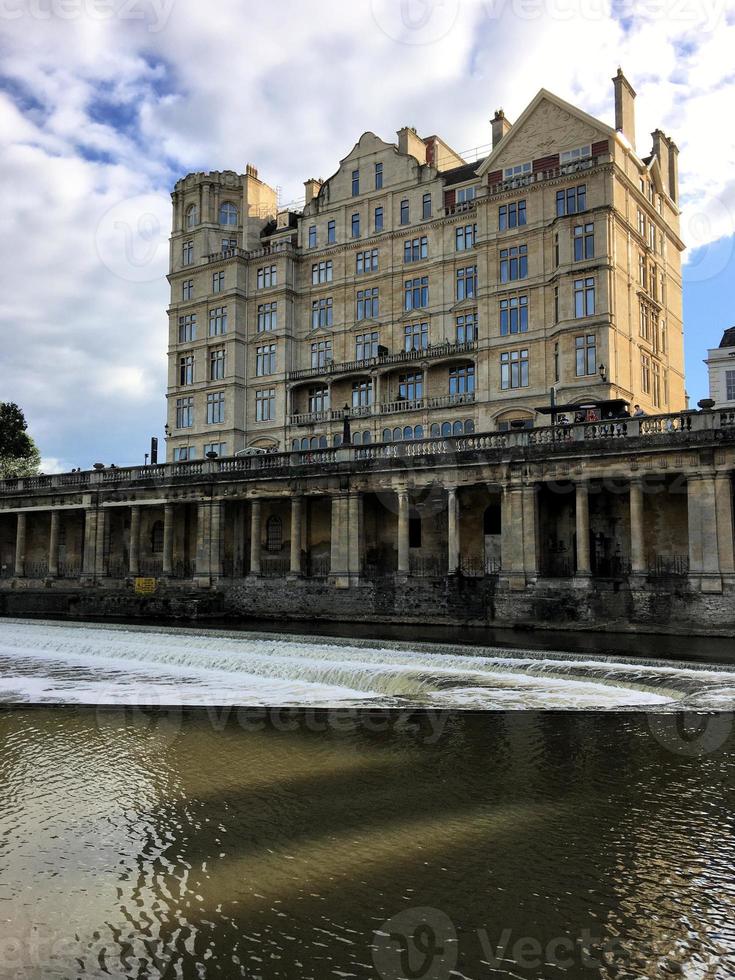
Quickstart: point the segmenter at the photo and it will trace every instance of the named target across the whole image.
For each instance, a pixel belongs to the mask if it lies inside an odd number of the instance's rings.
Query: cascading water
[[[177,628],[129,627],[14,620],[7,619],[0,625],[0,701],[59,703],[211,704],[418,707],[445,708],[537,708],[697,710],[730,709],[735,702],[735,670],[727,667],[711,668],[673,662],[501,649],[401,643]]]

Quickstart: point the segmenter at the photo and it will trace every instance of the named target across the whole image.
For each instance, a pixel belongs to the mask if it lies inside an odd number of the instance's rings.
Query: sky
[[[331,174],[365,129],[391,141],[400,127],[411,124],[423,135],[437,133],[459,152],[490,143],[490,118],[498,107],[515,120],[542,86],[613,126],[612,76],[620,64],[636,89],[638,154],[648,155],[652,130],[661,128],[679,144],[683,240],[688,244],[684,280],[687,375],[691,405],[708,394],[704,356],[735,318],[735,0],[385,0],[216,0],[0,0],[0,224],[2,247],[0,307],[0,400],[17,402],[25,411],[47,473],[100,462],[141,463],[152,435],[163,437],[165,410],[170,190],[177,179],[192,170],[243,170],[252,161],[265,181],[279,188],[281,204],[303,200],[303,180]]]

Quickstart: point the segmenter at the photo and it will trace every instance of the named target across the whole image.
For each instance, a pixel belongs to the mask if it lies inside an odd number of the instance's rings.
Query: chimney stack
[[[397,132],[398,140],[398,149],[401,154],[414,156],[422,166],[427,163],[427,148],[425,143],[417,134],[415,128],[411,127],[404,127]]]
[[[616,75],[613,79],[615,98],[615,127],[627,140],[631,147],[635,150],[635,110],[634,105],[636,93],[619,67]]]
[[[319,179],[311,178],[304,182],[305,190],[305,204],[307,205],[316,198],[324,182]]]
[[[658,129],[652,133],[652,153],[658,160],[661,171],[663,184],[667,193],[669,193],[670,183],[670,142],[662,130]]]
[[[491,122],[492,138],[492,149],[494,150],[511,129],[512,125],[505,117],[503,108],[497,110]]]
[[[673,140],[669,139],[669,193],[672,200],[678,204],[679,176],[679,166],[678,164],[679,150]]]

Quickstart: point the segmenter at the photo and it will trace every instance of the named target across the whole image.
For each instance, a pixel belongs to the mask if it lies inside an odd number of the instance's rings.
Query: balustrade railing
[[[656,555],[649,562],[648,575],[653,578],[682,577],[688,576],[689,571],[689,558],[685,555]]]
[[[419,361],[472,353],[477,350],[477,341],[468,341],[453,343],[449,342],[362,359],[342,362],[327,361],[323,364],[287,372],[287,380],[294,381],[316,377],[367,371],[372,368],[388,365]]]

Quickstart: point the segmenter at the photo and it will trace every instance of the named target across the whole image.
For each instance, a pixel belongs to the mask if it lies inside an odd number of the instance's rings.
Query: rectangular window
[[[193,427],[194,418],[193,397],[189,396],[187,397],[176,399],[176,427],[179,428]]]
[[[275,388],[256,390],[256,421],[271,421],[275,419]]]
[[[182,246],[182,262],[184,266],[187,266],[193,264],[194,256],[194,245],[193,241],[185,241]]]
[[[406,351],[419,350],[427,349],[429,346],[429,327],[428,322],[423,322],[405,325],[404,330],[404,347]]]
[[[384,226],[383,221],[383,207],[376,207],[374,213],[374,227],[376,232],[382,231]]]
[[[464,251],[474,248],[477,235],[477,224],[470,224],[463,226],[457,227],[455,231],[455,243],[457,251]]]
[[[501,389],[506,390],[529,386],[529,358],[527,349],[502,352],[500,360],[501,372]]]
[[[225,348],[220,348],[210,351],[210,365],[209,376],[210,380],[222,380],[225,376]]]
[[[351,234],[353,238],[360,237],[360,213],[353,213],[351,220]]]
[[[559,344],[557,341],[554,345],[553,359],[554,367],[554,378],[556,384],[560,381],[560,361]]]
[[[645,256],[641,254],[639,257],[639,284],[645,289],[647,289],[648,280],[647,275],[647,264]]]
[[[650,394],[651,388],[651,364],[650,357],[646,354],[641,354],[641,386],[644,393]]]
[[[333,264],[332,260],[327,260],[312,265],[312,284],[314,285],[333,281]]]
[[[333,320],[333,302],[331,297],[327,297],[312,302],[312,329],[323,327],[332,326]]]
[[[212,292],[217,293],[222,292],[224,289],[225,274],[223,270],[212,274]]]
[[[646,340],[649,340],[650,328],[650,313],[648,305],[644,302],[640,302],[639,319],[639,332],[641,337]]]
[[[499,207],[499,211],[498,226],[500,231],[521,226],[526,225],[526,200],[517,201]]]
[[[500,335],[504,336],[528,331],[528,297],[524,295],[500,301]]]
[[[525,163],[504,168],[503,174],[505,180],[515,179],[521,177],[532,174],[532,162],[527,162]]]
[[[475,366],[472,364],[451,369],[449,373],[449,395],[463,395],[475,392]]]
[[[195,458],[195,451],[193,447],[176,447],[173,452],[173,462],[184,462],[189,461]]]
[[[333,360],[333,356],[332,339],[313,342],[311,345],[311,368],[317,368],[324,367]]]
[[[369,289],[361,290],[357,291],[356,304],[356,319],[359,321],[365,319],[374,319],[378,317],[379,305],[379,291],[377,287]]]
[[[576,377],[597,375],[597,368],[596,336],[592,335],[585,335],[575,337]]]
[[[184,301],[192,299],[193,293],[193,279],[187,279],[182,282],[182,298]]]
[[[500,276],[501,282],[506,282],[526,278],[528,275],[528,268],[527,245],[522,245],[500,250]]]
[[[224,392],[215,392],[207,394],[207,424],[220,424],[224,422]]]
[[[398,400],[414,401],[423,398],[423,372],[413,372],[408,374],[399,375]]]
[[[429,294],[428,277],[421,277],[405,281],[404,286],[404,309],[409,310],[423,308],[427,307],[429,303]]]
[[[181,356],[179,360],[179,381],[180,385],[188,385],[194,383],[194,354],[187,354]]]
[[[456,270],[456,297],[457,301],[473,298],[477,295],[477,266],[469,266],[471,267],[460,268]]]
[[[352,385],[352,408],[362,408],[371,406],[373,402],[373,384],[372,380],[364,380],[366,381],[354,382]]]
[[[327,242],[331,244],[336,242],[336,224],[335,220],[329,220],[327,226]]]
[[[558,191],[556,197],[556,206],[557,216],[570,215],[582,212],[586,210],[586,185],[580,185],[575,187],[570,187],[565,190]]]
[[[226,443],[222,442],[217,442],[215,443],[210,443],[204,444],[203,450],[205,458],[210,453],[215,453],[220,457],[226,455]]]
[[[651,222],[649,222],[648,233],[648,243],[650,248],[654,253],[656,250],[656,229],[655,225]]]
[[[559,287],[555,285],[554,290],[554,323],[558,323],[560,318],[559,293]]]
[[[414,262],[428,257],[428,239],[426,235],[422,237],[404,241],[404,263]]]
[[[178,337],[179,343],[185,343],[190,342],[196,339],[196,314],[187,314],[179,317],[179,333]]]
[[[256,347],[256,376],[263,376],[275,373],[276,369],[276,343]]]
[[[373,249],[356,253],[356,274],[362,274],[375,271],[378,271],[378,249]]]
[[[661,370],[659,362],[654,360],[652,363],[652,401],[655,407],[660,407],[662,402],[661,374]]]
[[[431,193],[425,193],[422,198],[422,218],[427,219],[431,217],[432,213],[432,208]]]
[[[400,203],[400,224],[405,225],[409,223],[409,203],[408,199],[403,199]]]
[[[731,401],[735,401],[735,370],[728,370],[725,372],[726,392],[726,400]]]
[[[595,253],[594,246],[594,223],[588,223],[583,225],[578,225],[574,227],[573,241],[574,261],[579,261],[593,258]]]
[[[328,388],[324,387],[315,387],[309,389],[308,398],[308,409],[310,413],[317,413],[329,411],[330,407],[330,393]]]
[[[458,189],[456,193],[456,203],[460,204],[472,202],[475,199],[477,188],[473,186]]]
[[[374,173],[375,177],[375,189],[377,190],[382,189],[383,185],[383,163],[378,161],[375,165]]]
[[[459,344],[473,342],[477,340],[477,329],[478,319],[476,311],[462,315],[457,316],[456,321],[456,342]]]
[[[257,311],[257,332],[272,331],[277,329],[277,302],[258,304]]]
[[[576,319],[577,318],[595,315],[595,281],[594,276],[574,281],[574,306]]]
[[[223,257],[230,257],[235,254],[235,250],[237,247],[237,239],[226,238],[221,240],[221,250]]]
[[[356,361],[362,361],[378,357],[379,336],[379,332],[376,331],[355,336],[355,341]]]
[[[277,267],[273,264],[272,266],[264,267],[257,270],[257,287],[258,289],[271,287],[277,285]]]
[[[218,336],[226,333],[227,329],[227,307],[212,308],[209,312],[209,336]]]
[[[309,226],[308,233],[308,244],[309,248],[314,248],[317,244],[317,229],[316,225],[311,225],[313,226]]]
[[[637,225],[638,233],[642,239],[646,239],[646,218],[644,213],[639,209],[637,211]]]
[[[359,170],[353,170],[352,173],[351,186],[352,196],[356,196],[360,194],[359,179]]]
[[[574,162],[591,157],[592,153],[591,145],[588,144],[571,150],[563,151],[559,154],[560,164],[562,165]]]

